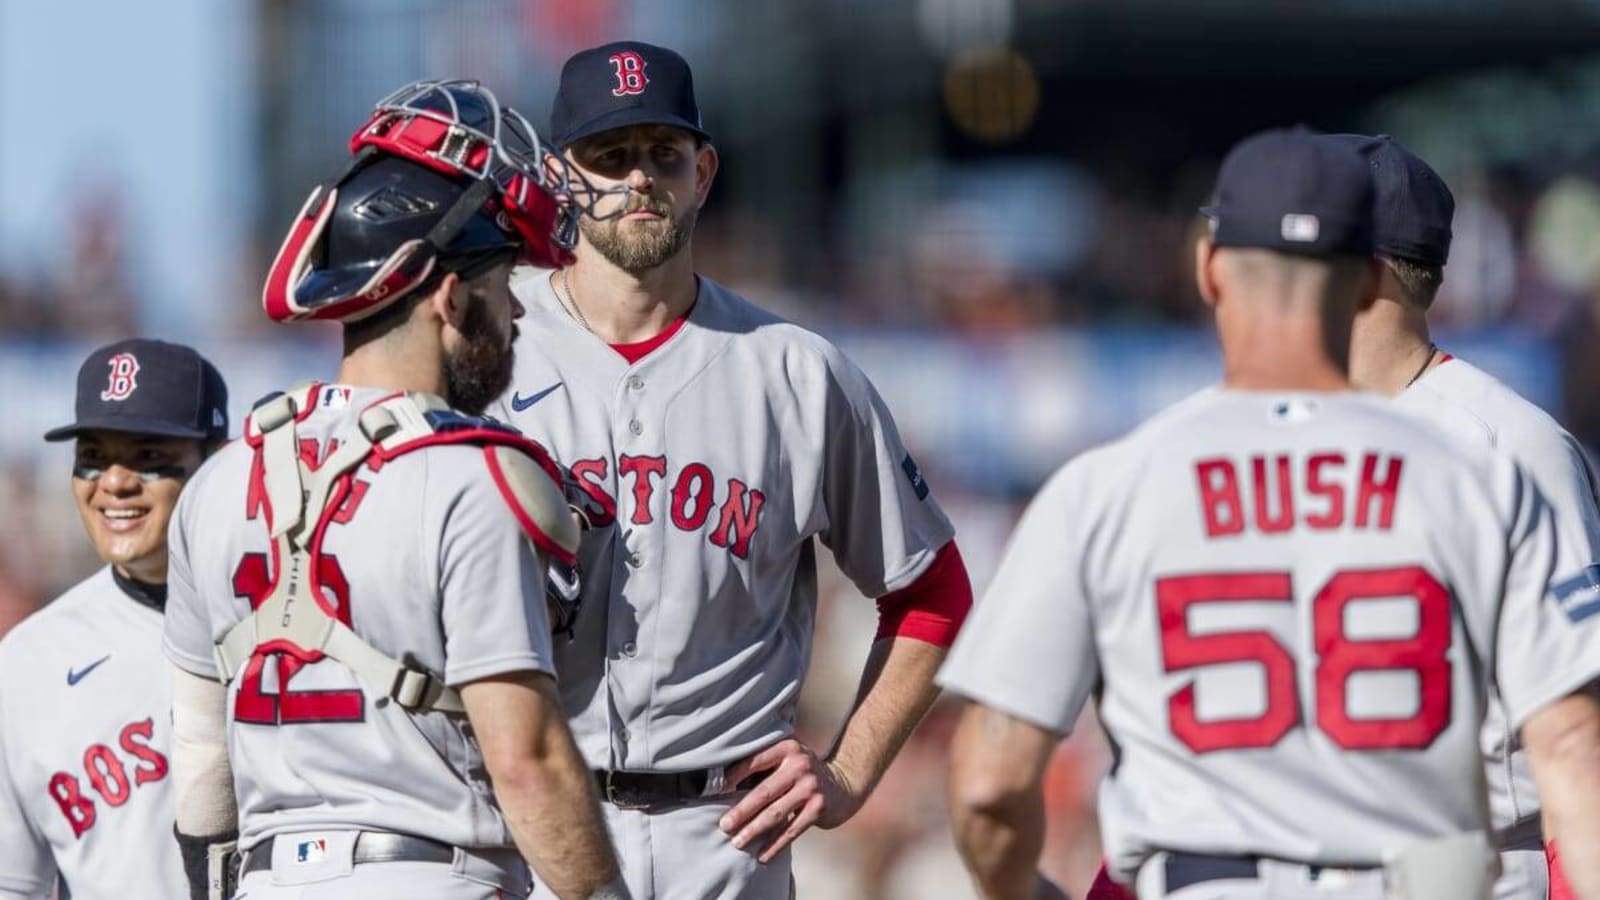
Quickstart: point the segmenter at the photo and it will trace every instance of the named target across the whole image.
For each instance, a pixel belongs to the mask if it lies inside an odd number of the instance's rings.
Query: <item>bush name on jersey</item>
[[[1312,530],[1331,530],[1343,527],[1347,513],[1347,497],[1353,497],[1353,527],[1391,529],[1403,464],[1401,456],[1370,452],[1363,454],[1357,470],[1341,451],[1317,452],[1299,461],[1286,454],[1251,456],[1244,467],[1223,456],[1197,461],[1196,473],[1207,534],[1211,539],[1242,534],[1248,525],[1265,534],[1288,532],[1298,524]],[[1241,469],[1249,473],[1252,503],[1247,506],[1243,501]]]

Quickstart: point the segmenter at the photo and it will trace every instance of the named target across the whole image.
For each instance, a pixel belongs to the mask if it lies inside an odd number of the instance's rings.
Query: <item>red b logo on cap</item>
[[[107,389],[101,392],[100,397],[101,401],[119,401],[127,399],[137,387],[136,376],[140,368],[136,357],[130,353],[119,353],[109,358],[110,375]]]
[[[612,92],[614,96],[641,95],[649,81],[644,72],[646,64],[644,59],[635,51],[622,51],[611,55],[609,59],[614,66],[618,85]]]

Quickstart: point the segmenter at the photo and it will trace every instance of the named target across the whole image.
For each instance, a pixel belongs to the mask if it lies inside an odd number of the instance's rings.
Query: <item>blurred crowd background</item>
[[[724,166],[694,241],[700,270],[764,305],[839,340],[878,383],[949,513],[980,591],[1029,492],[1073,452],[1112,436],[1219,374],[1207,317],[1192,285],[1191,243],[1220,155],[1240,136],[1273,124],[1392,134],[1438,167],[1457,195],[1454,248],[1436,313],[1442,346],[1492,371],[1554,413],[1590,446],[1600,434],[1600,202],[1600,1],[1581,0],[445,0],[0,0],[0,510],[0,631],[96,567],[68,497],[69,449],[43,444],[40,434],[70,417],[74,371],[89,348],[133,333],[194,343],[228,376],[237,418],[266,390],[334,372],[337,335],[317,328],[277,329],[258,313],[259,282],[287,223],[313,185],[343,166],[345,141],[378,97],[416,77],[478,77],[542,127],[560,63],[574,50],[626,36],[674,46],[688,58]],[[802,896],[843,900],[970,896],[946,829],[942,785],[952,710],[941,705],[924,725],[870,806],[844,830],[806,837],[797,860]],[[1048,869],[1080,891],[1098,862],[1093,789],[1109,758],[1097,728],[1088,722],[1064,746],[1050,776]],[[803,720],[806,735],[824,745],[850,704],[875,611],[835,574],[828,582]]]

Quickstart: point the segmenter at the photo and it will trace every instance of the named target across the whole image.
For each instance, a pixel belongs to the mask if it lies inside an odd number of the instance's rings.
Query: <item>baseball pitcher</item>
[[[791,893],[788,845],[808,827],[841,825],[859,808],[936,694],[931,679],[970,602],[970,587],[946,519],[872,384],[832,343],[772,315],[694,271],[690,245],[694,223],[712,185],[719,158],[698,116],[688,63],[670,50],[637,41],[583,50],[564,67],[552,117],[554,142],[597,194],[593,214],[582,217],[575,263],[557,272],[530,271],[514,286],[528,310],[513,386],[496,413],[550,447],[571,469],[590,526],[580,547],[584,608],[573,642],[556,645],[563,700],[596,784],[634,896],[680,900],[787,900]],[[795,706],[812,645],[819,541],[864,594],[879,599],[880,621],[859,701],[831,750],[817,753],[794,737]]]
[[[1575,570],[1600,557],[1600,511],[1597,507],[1594,475],[1579,442],[1546,413],[1480,369],[1439,349],[1430,339],[1426,314],[1442,282],[1450,244],[1454,199],[1444,181],[1427,163],[1388,136],[1330,135],[1325,139],[1355,146],[1370,162],[1377,192],[1376,255],[1382,265],[1377,303],[1356,317],[1352,341],[1351,380],[1356,387],[1396,396],[1400,405],[1470,443],[1494,447],[1517,461],[1551,503],[1560,571]],[[1559,867],[1551,864],[1541,830],[1539,801],[1526,755],[1498,697],[1491,696],[1483,738],[1492,825],[1503,872],[1496,884],[1496,900],[1544,900],[1561,889]],[[1588,581],[1566,585],[1568,591],[1587,590]]]

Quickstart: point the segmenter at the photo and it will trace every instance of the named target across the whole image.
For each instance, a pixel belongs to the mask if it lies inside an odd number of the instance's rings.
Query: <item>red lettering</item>
[[[119,401],[127,399],[137,387],[136,376],[140,369],[139,363],[132,353],[118,353],[107,361],[111,369],[109,375],[107,388],[100,393],[101,401]]]
[[[276,698],[263,692],[262,687],[263,672],[269,657],[261,654],[250,658],[241,675],[240,687],[235,699],[234,720],[241,722],[263,725],[276,725],[278,720]],[[280,674],[280,685],[283,680]]]
[[[702,463],[691,463],[680,472],[672,492],[671,516],[674,526],[685,531],[698,530],[705,522],[714,504],[714,477],[710,469]],[[687,509],[691,500],[695,503],[692,513]]]
[[[585,510],[592,525],[597,528],[609,526],[615,521],[617,509],[615,501],[605,490],[604,483],[608,476],[608,463],[605,458],[581,460],[571,465],[570,470],[578,485],[593,503],[585,503]]]
[[[119,744],[123,750],[141,762],[134,770],[134,783],[138,785],[160,781],[168,774],[169,768],[166,757],[147,743],[153,739],[153,720],[148,718],[142,721],[131,723],[124,727],[119,738]]]
[[[1243,510],[1235,467],[1230,460],[1219,458],[1197,461],[1196,471],[1208,538],[1242,533],[1244,527]]]
[[[645,74],[646,63],[640,55],[633,51],[623,51],[610,55],[609,60],[614,66],[618,85],[612,90],[613,96],[641,95],[649,81]]]
[[[330,439],[325,449],[321,447],[320,442],[314,438],[301,438],[299,442],[299,457],[308,469],[316,470],[326,461],[327,457],[336,452],[340,444],[337,438]]]
[[[91,829],[96,821],[96,812],[93,802],[82,796],[79,782],[77,778],[65,772],[57,772],[49,780],[48,791],[72,827],[75,838],[81,838],[82,834]]]
[[[353,518],[356,513],[370,486],[370,482],[357,479],[350,482],[350,488],[330,521],[336,524],[348,524]]]
[[[1156,581],[1156,590],[1164,669],[1169,672],[1225,663],[1253,662],[1261,665],[1266,682],[1266,709],[1257,717],[1205,720],[1198,717],[1195,680],[1191,680],[1168,698],[1169,721],[1172,733],[1197,754],[1226,749],[1272,747],[1292,729],[1299,717],[1295,685],[1295,661],[1293,655],[1270,633],[1264,630],[1242,630],[1194,635],[1189,630],[1188,609],[1199,603],[1236,602],[1293,602],[1290,574],[1273,572],[1178,575]]]
[[[263,726],[304,722],[356,722],[364,720],[364,693],[359,689],[320,691],[294,691],[289,688],[290,681],[304,665],[324,658],[319,651],[305,651],[303,659],[275,649],[264,651],[259,647],[243,669],[234,703],[234,720]],[[315,573],[318,589],[313,596],[326,612],[348,626],[350,622],[349,585],[336,556],[317,556]],[[255,610],[270,596],[272,588],[265,554],[253,553],[242,557],[234,573],[233,586],[236,596],[247,598]],[[275,663],[278,677],[278,694],[267,694],[263,688],[264,669],[269,659]]]
[[[759,524],[759,514],[764,502],[764,494],[759,490],[750,488],[739,479],[729,479],[729,496],[722,506],[718,526],[709,539],[717,546],[727,548],[736,556],[742,559],[747,558],[750,540]]]
[[[314,722],[356,722],[364,720],[364,696],[362,692],[349,690],[331,690],[311,691],[305,690],[279,691],[281,723]],[[286,683],[291,675],[289,662],[297,663],[291,667],[296,671],[301,667],[296,660],[279,656],[281,682]]]
[[[266,496],[264,481],[264,470],[263,455],[258,452],[253,455],[248,481],[246,504],[246,518],[253,521],[260,515],[265,504]]]
[[[1380,477],[1376,474],[1380,460],[1377,453],[1369,453],[1364,456],[1360,480],[1356,496],[1355,527],[1368,527],[1370,508],[1375,501],[1378,505],[1377,527],[1388,531],[1392,526],[1395,505],[1402,471],[1403,459],[1397,456],[1389,458],[1385,473]]]
[[[1305,519],[1307,526],[1316,529],[1333,529],[1342,526],[1344,518],[1344,489],[1338,482],[1323,481],[1321,469],[1325,466],[1343,467],[1345,463],[1344,455],[1336,452],[1314,454],[1307,462],[1307,493],[1314,497],[1324,498],[1328,505],[1323,512],[1307,515]]]
[[[629,477],[633,479],[632,485],[634,508],[631,520],[635,525],[647,525],[653,522],[650,506],[654,488],[653,478],[663,478],[666,470],[666,461],[664,457],[637,457],[624,455],[618,458],[619,470],[619,477]]]
[[[1252,457],[1253,492],[1256,523],[1259,530],[1265,533],[1276,533],[1290,530],[1294,524],[1294,511],[1290,471],[1291,459],[1286,455],[1277,455],[1275,459],[1278,510],[1275,516],[1270,509],[1270,491],[1266,457],[1259,456]]]
[[[102,744],[94,744],[86,751],[83,760],[85,770],[93,787],[110,806],[119,807],[127,801],[132,791],[123,764],[112,749]]]
[[[1421,565],[1379,570],[1347,570],[1336,573],[1316,596],[1313,608],[1315,646],[1320,659],[1316,672],[1318,727],[1346,749],[1425,750],[1449,725],[1451,720],[1452,674],[1448,651],[1452,642],[1452,606],[1449,590]],[[1347,692],[1351,675],[1364,671],[1406,671],[1417,673],[1419,704],[1414,715],[1391,718],[1354,718],[1347,710]],[[1365,599],[1410,596],[1417,601],[1418,627],[1414,637],[1393,639],[1352,639],[1345,634],[1346,608],[1353,602]]]

